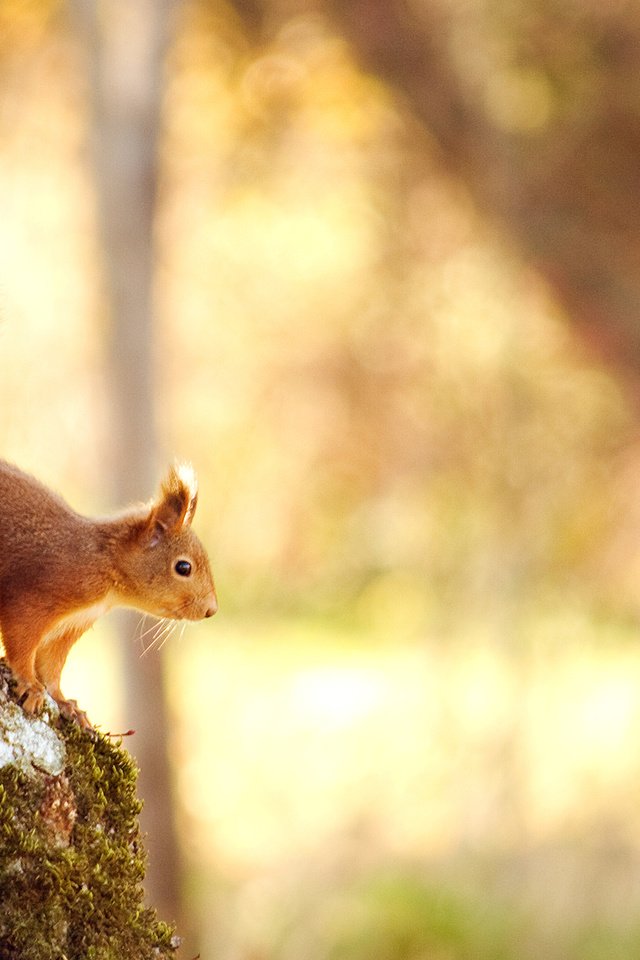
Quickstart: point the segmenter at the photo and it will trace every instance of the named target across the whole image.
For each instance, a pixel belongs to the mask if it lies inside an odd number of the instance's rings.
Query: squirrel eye
[[[192,569],[191,563],[188,561],[183,559],[177,561],[174,567],[176,573],[181,576],[186,577],[190,576]]]

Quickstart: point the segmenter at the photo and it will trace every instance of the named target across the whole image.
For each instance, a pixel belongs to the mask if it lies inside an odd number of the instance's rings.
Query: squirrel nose
[[[210,598],[208,606],[204,614],[205,618],[209,618],[217,612],[218,608],[217,598],[216,598],[215,594]]]

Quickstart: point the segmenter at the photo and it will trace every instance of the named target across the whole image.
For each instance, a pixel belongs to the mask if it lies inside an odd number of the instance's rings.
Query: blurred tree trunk
[[[93,160],[101,244],[104,260],[106,351],[113,421],[112,497],[118,506],[149,498],[159,481],[154,416],[154,374],[153,235],[156,198],[157,146],[163,91],[163,62],[174,0],[75,0],[85,38],[92,99]],[[172,813],[170,772],[167,753],[167,717],[163,689],[162,659],[158,654],[141,660],[134,638],[138,616],[125,614],[120,617],[121,656],[126,684],[127,723],[136,733],[128,744],[140,767],[139,790],[144,806],[141,825],[148,834],[149,866],[146,889],[162,917],[179,921],[179,857]]]

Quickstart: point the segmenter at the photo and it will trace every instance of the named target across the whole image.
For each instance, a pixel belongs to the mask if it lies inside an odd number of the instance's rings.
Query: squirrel
[[[59,681],[70,648],[101,614],[116,606],[132,607],[160,618],[197,621],[217,613],[217,597],[206,550],[190,528],[197,502],[197,480],[191,465],[177,464],[170,468],[155,499],[144,505],[133,506],[106,519],[93,519],[77,513],[61,498],[33,477],[0,459],[0,630],[7,660],[17,685],[16,697],[28,714],[41,713],[47,692],[57,704],[63,716],[76,721],[83,728],[92,729],[92,725],[75,701],[64,698]]]

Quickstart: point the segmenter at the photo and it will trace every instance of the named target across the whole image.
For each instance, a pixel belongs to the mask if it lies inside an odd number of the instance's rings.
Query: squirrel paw
[[[31,715],[39,714],[43,708],[45,700],[45,689],[43,685],[37,682],[30,682],[18,679],[15,694],[18,701],[22,706],[25,712]]]
[[[56,701],[60,711],[61,716],[69,720],[76,722],[83,730],[93,731],[94,728],[85,712],[79,708],[76,700],[58,699]]]

